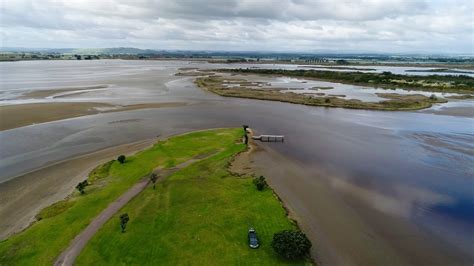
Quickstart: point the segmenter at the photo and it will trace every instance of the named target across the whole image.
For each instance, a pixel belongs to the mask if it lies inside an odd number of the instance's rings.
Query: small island
[[[228,78],[220,76],[198,77],[195,82],[200,88],[225,97],[232,97],[284,102],[314,106],[331,107],[336,107],[354,109],[380,110],[387,111],[401,111],[425,109],[430,107],[435,103],[445,103],[448,101],[433,95],[429,97],[419,94],[404,94],[390,93],[376,94],[381,98],[388,99],[377,102],[367,102],[355,99],[344,99],[345,95],[326,95],[323,93],[314,93],[308,94],[296,93],[289,91],[284,92],[280,89],[267,88],[265,87],[257,88],[249,87],[249,82],[243,80],[242,84],[231,84],[236,86],[227,86]]]

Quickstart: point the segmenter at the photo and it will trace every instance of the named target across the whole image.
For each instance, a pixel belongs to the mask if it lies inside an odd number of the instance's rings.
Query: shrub
[[[155,189],[156,182],[158,178],[158,175],[154,173],[152,173],[149,177],[151,181],[153,184],[153,189]]]
[[[129,220],[130,220],[128,215],[129,214],[125,213],[121,215],[120,216],[120,224],[122,231],[122,233],[124,233],[126,228],[126,226]]]
[[[287,259],[295,260],[296,259],[300,259],[308,255],[310,249],[312,245],[311,243],[304,233],[300,231],[285,230],[274,234],[273,240],[271,244],[273,248],[278,254]]]
[[[264,190],[265,187],[267,187],[267,184],[264,176],[261,176],[257,178],[254,178],[253,182],[256,186],[257,190],[261,191]]]
[[[437,100],[437,96],[434,94],[433,93],[430,97],[430,100]]]
[[[120,155],[119,157],[118,155],[117,161],[119,161],[122,165],[124,163],[126,159],[125,155]]]
[[[87,180],[83,180],[85,181],[80,182],[76,185],[76,189],[82,194],[86,193],[85,192],[84,189],[85,191],[85,187],[89,185],[88,181]]]

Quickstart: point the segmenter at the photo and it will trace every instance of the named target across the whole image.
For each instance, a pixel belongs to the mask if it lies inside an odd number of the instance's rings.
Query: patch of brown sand
[[[160,108],[171,107],[176,107],[186,105],[186,103],[177,102],[163,103],[156,103],[138,104],[119,106],[103,103],[79,102],[65,103],[62,102],[58,103],[39,103],[15,105],[0,106],[0,131],[34,124],[47,122],[82,116],[102,113],[126,111],[142,109]],[[102,107],[103,111],[100,110]]]
[[[42,209],[66,197],[73,191],[76,184],[85,179],[90,171],[99,164],[116,158],[117,154],[130,154],[144,149],[156,142],[156,139],[150,139],[106,149],[78,157],[49,166],[12,179],[6,182],[0,184],[0,221],[0,240],[5,238],[13,233],[20,231],[26,227],[35,220],[34,216]]]

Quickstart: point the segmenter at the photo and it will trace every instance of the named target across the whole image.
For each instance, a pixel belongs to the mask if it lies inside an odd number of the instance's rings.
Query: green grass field
[[[26,230],[0,243],[0,265],[51,265],[59,254],[80,231],[111,202],[158,166],[171,167],[204,154],[213,154],[212,156],[182,169],[158,184],[156,190],[148,188],[125,206],[124,209],[108,222],[88,244],[76,262],[79,265],[207,264],[215,265],[230,264],[258,264],[268,265],[288,263],[277,256],[269,246],[274,232],[296,227],[286,216],[284,210],[270,189],[258,193],[249,178],[236,178],[229,173],[226,168],[231,156],[245,149],[244,144],[237,144],[242,134],[242,129],[220,129],[208,131],[202,131],[174,137],[165,142],[160,142],[149,149],[127,158],[126,164],[121,165],[117,162],[107,165],[109,174],[104,176],[104,169],[95,169],[100,173],[91,186],[86,187],[86,194],[81,196],[77,192],[66,202],[58,203],[43,211],[42,219]],[[261,249],[251,250],[247,245],[247,229],[251,226],[255,227],[261,239]],[[118,215],[126,211],[131,218],[125,234],[120,232]]]

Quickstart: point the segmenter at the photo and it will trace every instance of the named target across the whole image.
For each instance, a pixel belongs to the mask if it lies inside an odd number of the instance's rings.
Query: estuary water
[[[24,173],[76,156],[116,145],[198,129],[221,127],[237,127],[247,123],[259,134],[281,134],[286,136],[285,144],[263,144],[268,148],[296,162],[307,171],[305,176],[294,177],[292,188],[276,189],[278,193],[288,193],[289,203],[301,219],[309,221],[305,227],[325,230],[324,225],[317,225],[319,215],[311,211],[317,201],[319,181],[348,207],[368,226],[374,228],[371,232],[409,263],[424,262],[425,255],[416,252],[418,246],[427,245],[433,253],[439,252],[438,256],[446,256],[446,261],[458,264],[472,264],[474,239],[474,117],[453,116],[416,112],[388,112],[312,107],[282,103],[220,97],[200,90],[192,83],[193,77],[179,77],[174,75],[182,67],[217,68],[221,65],[187,61],[136,61],[102,60],[98,61],[45,61],[0,63],[2,105],[34,102],[75,101],[127,104],[157,102],[186,102],[187,106],[100,114],[33,125],[0,132],[0,184]],[[106,87],[69,97],[59,98],[19,99],[23,93],[40,89],[58,89],[83,87],[105,85]],[[319,261],[330,263],[332,253],[321,251]],[[375,216],[387,217],[393,220],[380,226],[375,223]],[[420,234],[420,241],[413,243],[408,234]],[[404,231],[398,226],[401,222],[409,224],[410,231]],[[402,247],[409,242],[413,247],[411,253]],[[335,239],[325,244],[338,246]],[[328,228],[325,234],[337,234]],[[432,248],[434,242],[441,244]]]

